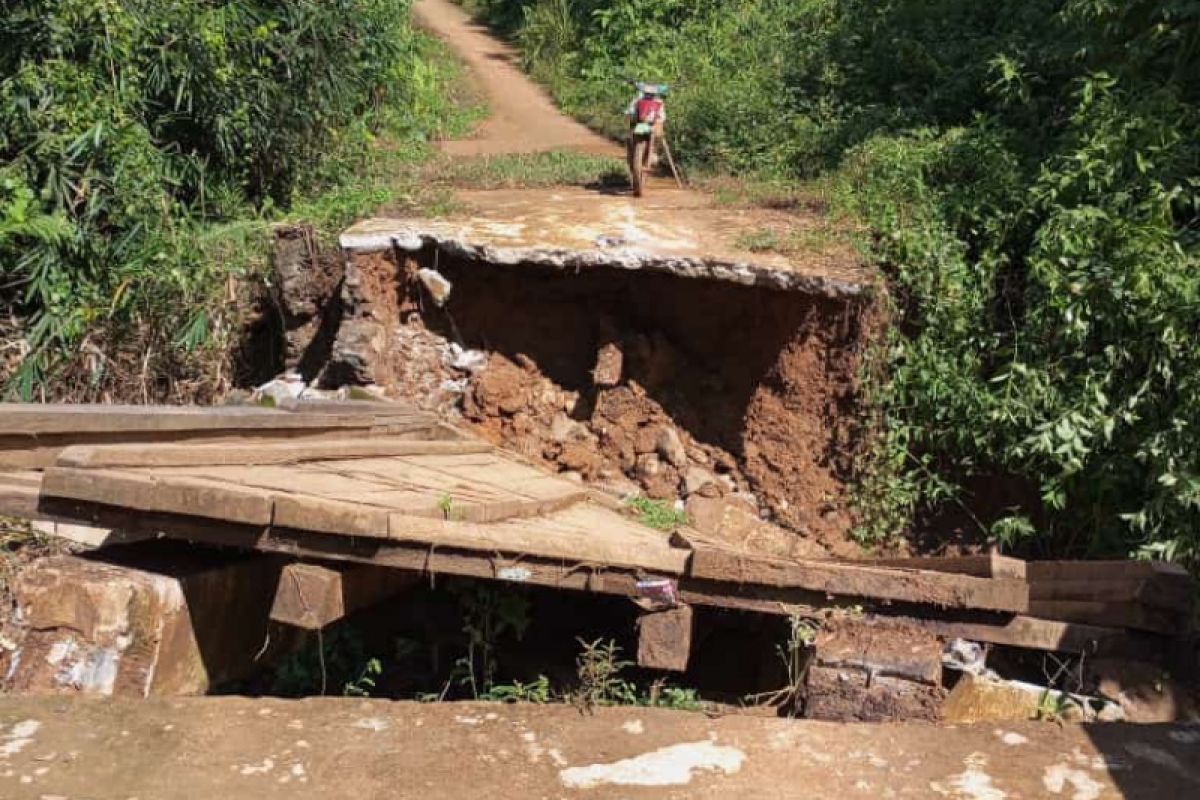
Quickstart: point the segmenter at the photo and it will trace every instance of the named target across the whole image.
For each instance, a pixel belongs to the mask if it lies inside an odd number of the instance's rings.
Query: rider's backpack
[[[662,100],[656,98],[644,97],[637,101],[635,108],[636,117],[636,121],[640,123],[654,123],[659,120],[663,106]]]

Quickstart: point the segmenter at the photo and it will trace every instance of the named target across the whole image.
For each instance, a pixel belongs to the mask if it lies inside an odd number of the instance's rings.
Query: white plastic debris
[[[268,398],[276,404],[280,403],[285,400],[295,399],[301,397],[307,388],[307,384],[296,372],[288,372],[256,388],[252,395],[252,402],[262,402]]]
[[[486,367],[487,361],[487,354],[481,351],[463,348],[455,343],[451,343],[447,365],[455,369],[473,374],[477,373]]]
[[[452,289],[452,283],[438,272],[428,268],[422,268],[417,271],[417,276],[438,306],[443,306],[450,296]]]
[[[986,666],[986,649],[982,644],[959,638],[947,642],[943,651],[942,662],[946,667],[977,676],[998,680],[998,676]]]

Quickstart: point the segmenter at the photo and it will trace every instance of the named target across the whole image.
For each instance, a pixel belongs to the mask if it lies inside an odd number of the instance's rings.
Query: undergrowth
[[[868,441],[856,481],[860,539],[871,544],[916,529],[994,539],[1018,553],[1044,556],[1149,555],[1200,566],[1200,352],[1191,341],[1200,326],[1200,87],[1200,8],[1187,0],[1074,0],[993,4],[937,0],[705,0],[468,0],[467,6],[519,45],[527,68],[568,111],[602,131],[618,135],[629,92],[625,76],[677,83],[669,99],[669,136],[690,172],[719,173],[778,187],[827,180],[833,211],[853,215],[863,251],[887,277],[892,328],[867,365],[863,427]],[[764,233],[756,246],[773,249],[777,243]]]
[[[46,399],[212,400],[232,381],[231,357],[246,307],[266,271],[271,225],[300,219],[327,233],[385,203],[421,204],[417,169],[432,137],[463,132],[479,114],[456,98],[455,65],[428,38],[409,29],[407,0],[282,0],[276,3],[125,0],[19,0],[7,4],[0,25],[0,309],[12,322],[3,332],[0,381],[7,396]]]

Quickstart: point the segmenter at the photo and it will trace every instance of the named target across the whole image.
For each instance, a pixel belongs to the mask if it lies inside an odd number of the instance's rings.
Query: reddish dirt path
[[[526,153],[566,149],[613,157],[623,157],[623,148],[561,113],[548,94],[527,77],[520,69],[518,55],[512,48],[496,40],[461,8],[448,0],[418,0],[412,8],[414,22],[447,43],[459,58],[468,66],[472,78],[486,97],[490,115],[473,138],[442,143],[444,151],[452,155],[489,155],[509,153]]]
[[[0,698],[0,796],[10,800],[61,798],[214,798],[258,800],[265,798],[574,798],[815,798],[942,797],[987,800],[1043,797],[1082,800],[1195,797],[1200,790],[1200,727],[1109,725],[1091,727],[1030,723],[940,728],[923,725],[843,725],[738,716],[710,719],[700,714],[636,708],[604,708],[587,717],[571,707],[485,704],[426,704],[330,699],[287,701],[222,697],[163,701],[94,701],[60,698]]]

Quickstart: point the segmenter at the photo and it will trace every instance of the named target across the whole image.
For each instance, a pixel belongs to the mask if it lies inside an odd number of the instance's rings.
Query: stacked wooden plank
[[[338,404],[289,402],[279,409],[250,406],[194,407],[91,405],[0,404],[0,471],[35,470],[51,466],[64,447],[85,444],[188,442],[231,443],[255,439],[276,440],[326,438],[344,438],[349,434],[377,434],[424,439],[445,437],[436,418],[401,405],[370,402],[354,402]]]
[[[1030,592],[1030,613],[1045,618],[1079,623],[1125,628],[1174,636],[1193,628],[1197,586],[1183,567],[1163,562],[1139,561],[1046,561],[1027,563]]]

